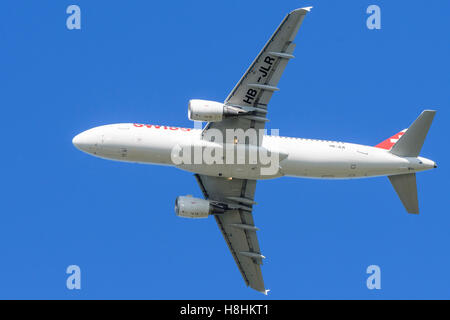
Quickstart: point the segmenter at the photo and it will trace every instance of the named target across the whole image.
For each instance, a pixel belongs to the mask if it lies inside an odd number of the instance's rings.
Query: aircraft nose
[[[73,145],[78,149],[85,152],[92,152],[98,145],[98,139],[97,135],[94,134],[88,130],[81,133],[75,136],[72,141]]]

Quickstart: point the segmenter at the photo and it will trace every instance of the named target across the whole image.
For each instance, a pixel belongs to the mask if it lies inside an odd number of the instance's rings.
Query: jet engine
[[[226,116],[236,116],[243,113],[247,112],[237,107],[227,106],[222,103],[211,101],[194,99],[189,101],[188,110],[188,119],[195,121],[200,121],[217,122],[221,121]]]
[[[222,213],[225,211],[215,204],[208,200],[201,199],[189,196],[180,196],[176,198],[175,205],[175,211],[177,216],[188,218],[207,218],[211,214]]]

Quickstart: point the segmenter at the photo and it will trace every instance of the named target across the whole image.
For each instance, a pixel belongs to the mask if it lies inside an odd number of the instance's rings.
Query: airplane
[[[438,167],[435,162],[419,156],[420,152],[436,111],[426,109],[409,127],[375,146],[369,146],[337,141],[284,137],[274,134],[268,135],[264,129],[267,121],[268,104],[273,93],[278,90],[277,85],[288,62],[293,56],[295,46],[294,39],[305,17],[312,7],[295,9],[287,15],[223,103],[196,99],[188,101],[188,119],[198,122],[208,122],[204,128],[187,128],[135,123],[124,123],[99,126],[80,133],[73,138],[73,145],[82,151],[100,158],[129,162],[172,166],[194,173],[204,199],[187,196],[177,196],[175,203],[176,215],[187,218],[206,218],[213,215],[246,285],[267,295],[261,269],[264,257],[261,252],[257,236],[258,229],[255,225],[252,213],[255,204],[254,195],[257,181],[287,176],[295,177],[329,179],[350,179],[383,176],[387,176],[408,213],[419,213],[416,180],[416,173]]]

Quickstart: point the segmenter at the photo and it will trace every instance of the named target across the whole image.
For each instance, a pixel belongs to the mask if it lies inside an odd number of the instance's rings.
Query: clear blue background
[[[439,110],[421,153],[437,162],[440,168],[418,175],[421,215],[407,215],[387,178],[347,181],[324,181],[287,178],[258,182],[256,193],[257,204],[254,214],[263,254],[267,257],[262,271],[272,299],[331,298],[450,298],[450,237],[448,136],[450,119],[450,38],[450,1],[178,1],[76,1],[3,1],[0,16],[0,104],[2,113],[1,140],[0,298],[26,298],[95,299],[99,298],[200,299],[265,299],[263,295],[246,287],[213,218],[199,221],[176,218],[173,209],[175,197],[186,194],[202,195],[192,175],[172,168],[105,161],[82,153],[70,143],[75,134],[98,125],[122,122],[135,122],[184,126],[193,126],[187,118],[187,102],[191,97],[223,101],[285,15],[292,9],[313,4],[297,38],[296,58],[290,62],[279,85],[282,90],[271,99],[268,128],[280,128],[280,135],[330,139],[373,145],[407,127],[426,108]],[[82,8],[82,31],[66,29],[66,7],[74,2]],[[74,264],[82,267],[82,290],[66,290],[66,266]],[[381,291],[366,289],[366,267],[374,263],[382,267]],[[377,3],[382,9],[382,30],[366,29],[366,7]]]

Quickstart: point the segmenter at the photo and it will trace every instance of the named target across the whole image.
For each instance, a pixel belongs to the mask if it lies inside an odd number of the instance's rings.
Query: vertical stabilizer
[[[393,175],[388,177],[396,192],[403,204],[408,213],[418,214],[419,210],[417,193],[416,176],[414,172],[409,174]]]
[[[396,155],[403,157],[415,157],[419,156],[423,144],[432,122],[435,115],[436,111],[432,110],[424,110],[420,115],[399,139],[392,148],[390,152]]]

